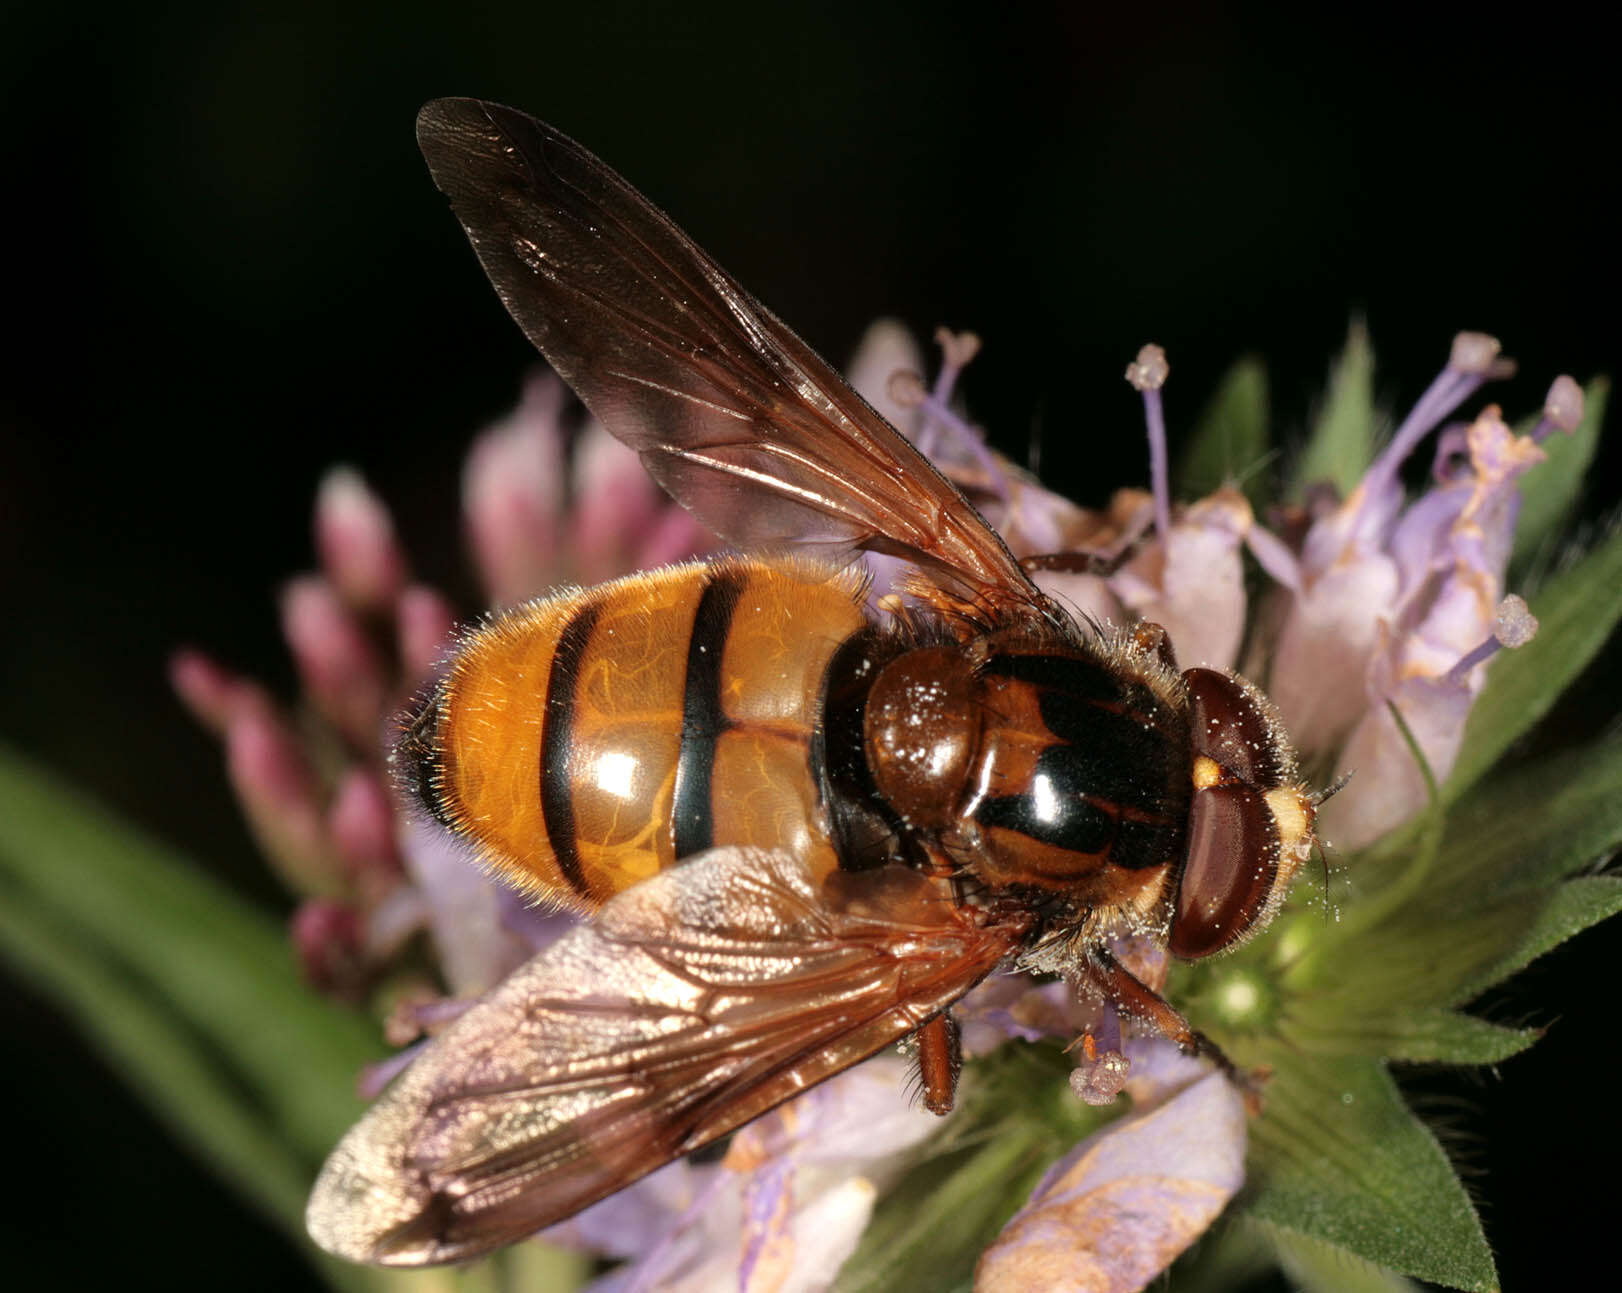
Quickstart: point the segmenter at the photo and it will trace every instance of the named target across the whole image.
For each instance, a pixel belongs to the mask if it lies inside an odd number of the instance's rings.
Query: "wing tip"
[[[470,96],[443,96],[429,100],[420,108],[416,118],[416,128],[419,139],[425,134],[434,132],[453,122],[463,120],[494,105]]]

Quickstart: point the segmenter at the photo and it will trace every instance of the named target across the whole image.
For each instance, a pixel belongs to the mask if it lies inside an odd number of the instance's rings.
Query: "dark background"
[[[8,342],[0,352],[1,737],[35,753],[267,903],[281,902],[235,817],[215,752],[166,692],[166,653],[186,641],[286,687],[272,598],[282,578],[311,562],[307,507],[324,466],[356,463],[398,511],[419,572],[472,601],[455,529],[458,463],[472,431],[509,406],[532,355],[495,300],[414,150],[412,118],[424,99],[454,92],[509,101],[561,126],[622,170],[816,347],[841,363],[872,316],[976,328],[987,342],[966,380],[972,410],[1016,457],[1040,423],[1048,480],[1087,503],[1143,475],[1139,409],[1119,374],[1142,341],[1165,344],[1175,369],[1167,396],[1174,433],[1193,417],[1221,370],[1247,351],[1268,358],[1278,430],[1299,432],[1353,311],[1367,314],[1389,402],[1416,397],[1463,326],[1499,334],[1525,375],[1500,392],[1512,414],[1534,409],[1554,372],[1618,372],[1615,53],[1546,5],[1527,8],[1503,31],[1477,9],[1431,32],[1341,5],[1297,29],[1256,13],[1035,6],[993,23],[940,4],[781,11],[735,4],[672,15],[655,3],[495,6],[349,3],[246,13],[215,6],[6,6],[0,24]],[[5,1250],[87,1272],[221,1273],[238,1287],[283,1287],[304,1277],[291,1250],[174,1150],[43,1002],[10,982],[0,989],[6,1143],[40,1205],[7,1211]],[[1427,1080],[1427,1100],[1448,1103],[1511,1289],[1601,1250],[1612,1224],[1609,1191],[1583,1189],[1575,1170],[1616,1161],[1613,1018],[1599,997],[1615,933],[1606,928],[1563,950],[1511,991],[1501,1010],[1559,1022],[1549,1041],[1493,1077]],[[1591,517],[1618,499],[1615,433],[1588,488]],[[1589,715],[1613,713],[1617,691],[1601,677]]]

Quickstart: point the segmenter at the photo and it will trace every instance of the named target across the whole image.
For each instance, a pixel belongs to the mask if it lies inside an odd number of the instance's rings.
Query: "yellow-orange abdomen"
[[[859,581],[821,566],[729,559],[679,566],[537,601],[496,617],[467,636],[415,729],[413,757],[428,770],[422,792],[436,813],[510,879],[545,896],[590,906],[693,853],[721,844],[746,844],[832,858],[810,761],[828,663],[843,641],[863,626]]]

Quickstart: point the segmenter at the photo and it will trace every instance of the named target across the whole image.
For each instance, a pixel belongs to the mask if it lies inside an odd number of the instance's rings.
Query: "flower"
[[[1523,584],[1524,517],[1557,517],[1577,470],[1540,476],[1597,416],[1570,377],[1554,381],[1540,416],[1518,432],[1494,404],[1446,421],[1507,366],[1493,339],[1461,333],[1441,374],[1344,493],[1307,479],[1271,509],[1229,484],[1179,501],[1166,437],[1168,357],[1146,346],[1126,371],[1144,406],[1150,488],[1122,488],[1099,510],[1074,504],[994,453],[966,414],[957,383],[980,341],[942,330],[934,381],[906,330],[881,322],[865,338],[852,370],[856,387],[967,493],[1047,591],[1083,620],[1162,624],[1182,664],[1245,669],[1270,695],[1322,790],[1322,834],[1334,843],[1345,898],[1337,913],[1305,883],[1267,936],[1197,967],[1170,967],[1156,946],[1119,941],[1113,951],[1224,1048],[1245,1076],[1244,1086],[1132,1028],[1110,1002],[1078,1000],[1070,984],[1012,972],[989,979],[957,1005],[966,1067],[957,1110],[938,1121],[907,1099],[908,1062],[886,1055],[847,1071],[741,1129],[719,1157],[676,1161],[545,1233],[545,1242],[616,1261],[594,1290],[948,1287],[1029,1288],[1064,1277],[1085,1288],[1140,1289],[1157,1278],[1227,1207],[1267,1223],[1241,1232],[1254,1260],[1284,1260],[1301,1237],[1393,1270],[1467,1288],[1491,1284],[1491,1256],[1463,1186],[1389,1078],[1391,1062],[1495,1063],[1534,1041],[1535,1030],[1498,1028],[1458,1008],[1577,928],[1622,908],[1622,896],[1566,879],[1622,835],[1609,786],[1622,767],[1615,741],[1574,756],[1546,832],[1581,834],[1587,851],[1529,859],[1499,818],[1507,783],[1481,778],[1603,642],[1618,612],[1586,593],[1622,576],[1622,542],[1614,536],[1538,589]],[[197,651],[176,655],[173,682],[190,709],[223,739],[231,782],[268,858],[302,902],[290,932],[309,981],[324,993],[380,1003],[398,1046],[430,1032],[568,926],[570,917],[537,912],[477,870],[438,829],[396,811],[383,769],[389,714],[436,669],[454,618],[446,599],[415,582],[391,517],[358,474],[338,468],[322,484],[315,509],[320,571],[289,582],[282,624],[301,679],[300,719]],[[593,424],[571,433],[567,392],[547,373],[527,382],[517,411],[476,440],[462,483],[468,542],[491,605],[510,605],[566,579],[591,581],[706,550],[709,537],[651,487],[633,455]],[[1374,417],[1356,333],[1305,462],[1345,461],[1369,438]],[[1436,433],[1431,483],[1410,498],[1399,468]],[[426,929],[436,950],[432,979],[402,949]],[[895,563],[869,557],[876,600],[890,589]],[[373,1092],[411,1060],[409,1050],[365,1079]],[[1531,593],[1546,630],[1512,586]]]

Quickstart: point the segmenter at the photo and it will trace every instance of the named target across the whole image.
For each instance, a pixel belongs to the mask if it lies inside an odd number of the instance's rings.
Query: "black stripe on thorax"
[[[1079,698],[1107,702],[1118,702],[1125,698],[1122,681],[1104,662],[1086,655],[1055,652],[1036,652],[1024,653],[1000,652],[989,657],[982,667],[982,674],[1006,678],[1041,688],[1059,690]]]
[[[592,898],[591,888],[585,878],[577,846],[572,797],[572,751],[580,667],[601,609],[601,599],[595,596],[576,609],[560,634],[549,668],[540,750],[540,796],[544,827],[560,873],[579,896]]]
[[[723,710],[721,695],[723,656],[738,598],[748,575],[741,571],[732,569],[711,572],[696,609],[688,647],[683,698],[683,719],[672,807],[675,857],[680,859],[705,850],[714,844],[712,781],[719,738],[730,725]]]

